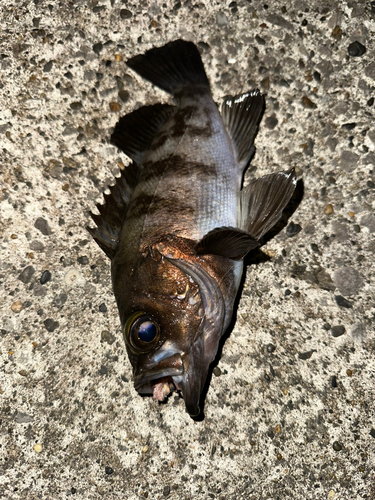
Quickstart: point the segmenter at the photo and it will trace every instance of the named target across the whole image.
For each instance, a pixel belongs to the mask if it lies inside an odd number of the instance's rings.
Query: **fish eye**
[[[124,328],[124,338],[126,343],[133,351],[140,352],[147,352],[153,349],[159,340],[160,334],[160,328],[157,322],[148,314],[142,311],[138,311],[130,316],[126,322]]]

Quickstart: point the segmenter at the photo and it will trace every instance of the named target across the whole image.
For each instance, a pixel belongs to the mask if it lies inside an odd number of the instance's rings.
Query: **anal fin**
[[[294,168],[286,172],[278,172],[273,174],[267,175],[253,181],[241,191],[241,214],[240,227],[256,240],[258,240],[272,228],[280,218],[285,207],[289,201],[293,194],[297,183]]]

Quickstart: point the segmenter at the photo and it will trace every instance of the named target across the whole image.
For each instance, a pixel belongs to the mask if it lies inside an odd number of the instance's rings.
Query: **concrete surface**
[[[375,2],[308,1],[286,2],[186,0],[182,2],[1,0],[0,88],[1,348],[0,396],[1,416],[1,456],[0,497],[7,499],[201,499],[340,499],[361,500],[374,498],[374,374],[375,132],[374,128],[375,68]],[[295,166],[303,183],[288,225],[261,249],[269,256],[250,262],[235,325],[225,344],[206,397],[205,419],[194,422],[185,411],[183,401],[175,394],[162,406],[134,392],[111,287],[109,262],[86,231],[89,211],[128,160],[107,142],[118,117],[145,103],[166,102],[169,97],[135,76],[123,63],[128,57],[180,37],[199,43],[215,100],[259,86],[267,95],[267,108],[256,143],[257,151],[248,178]]]

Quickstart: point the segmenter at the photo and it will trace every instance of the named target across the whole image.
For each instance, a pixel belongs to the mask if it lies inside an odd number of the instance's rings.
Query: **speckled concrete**
[[[194,499],[337,499],[360,500],[374,498],[374,374],[375,133],[374,129],[375,67],[375,2],[308,1],[283,2],[246,1],[228,2],[191,0],[176,2],[1,0],[0,88],[1,368],[0,378],[1,442],[0,498],[10,499]],[[146,102],[168,101],[168,96],[135,76],[123,63],[128,57],[180,37],[199,43],[215,100],[259,86],[267,95],[267,108],[256,143],[257,149],[249,177],[295,166],[301,181],[286,227],[273,236],[249,263],[236,323],[225,344],[207,394],[204,420],[192,421],[177,394],[162,406],[134,392],[111,287],[109,262],[87,233],[88,213],[101,198],[101,193],[128,160],[109,144],[109,135],[119,116]]]

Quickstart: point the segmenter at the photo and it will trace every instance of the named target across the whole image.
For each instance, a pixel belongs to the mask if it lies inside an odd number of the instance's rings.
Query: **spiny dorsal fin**
[[[222,105],[222,118],[229,135],[233,142],[237,156],[238,163],[245,167],[254,153],[254,148],[253,143],[258,130],[258,126],[263,114],[265,103],[264,95],[257,89],[246,93],[238,95],[234,97],[230,96],[226,97]]]
[[[192,42],[188,42],[181,40],[176,40],[165,45],[159,48],[154,48],[141,55],[136,56],[127,61],[127,65],[141,76],[160,88],[173,95],[177,94],[185,87],[190,85],[195,86],[199,84],[209,88],[209,84],[198,49]]]
[[[175,107],[171,105],[158,103],[150,106],[144,106],[120,118],[111,136],[111,143],[115,145],[134,161],[141,165],[144,153],[149,147],[156,134],[167,121],[174,111]]]
[[[241,191],[241,220],[240,227],[244,230],[256,240],[258,240],[273,227],[280,218],[283,210],[289,201],[295,189],[297,181],[294,168],[287,172],[279,172],[261,177],[252,182]]]
[[[195,249],[198,255],[212,254],[217,255],[234,260],[242,260],[248,252],[258,246],[258,242],[246,232],[236,228],[228,227],[218,227],[207,233],[198,243]]]
[[[104,194],[105,204],[97,204],[97,208],[101,214],[95,214],[90,211],[90,215],[96,224],[96,228],[87,227],[87,229],[93,237],[96,242],[109,258],[113,258],[115,254],[117,247],[122,224],[132,192],[137,182],[139,173],[139,169],[135,163],[133,163],[121,171],[121,176],[117,178],[115,184],[109,188],[110,194]]]

